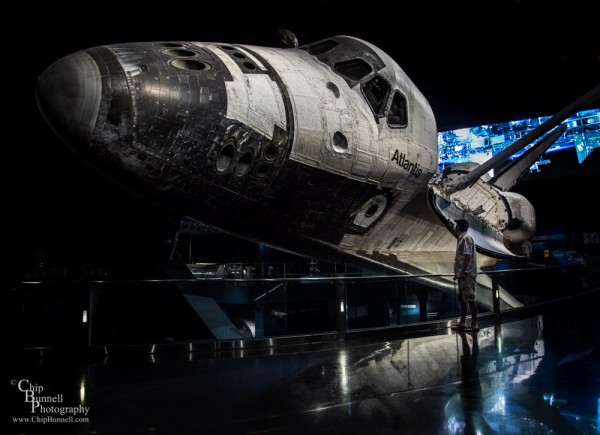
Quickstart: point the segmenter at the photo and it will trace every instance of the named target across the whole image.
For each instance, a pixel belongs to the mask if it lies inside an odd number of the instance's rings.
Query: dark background
[[[6,229],[8,233],[8,279],[19,279],[43,260],[45,265],[84,264],[102,265],[126,275],[129,264],[148,264],[165,255],[162,243],[170,230],[168,216],[158,205],[145,203],[116,187],[80,163],[51,132],[37,110],[34,93],[38,76],[55,60],[74,51],[93,46],[124,42],[186,40],[272,45],[276,31],[285,28],[295,32],[301,45],[339,34],[353,35],[377,45],[397,61],[428,99],[436,116],[439,131],[553,114],[599,83],[600,9],[598,1],[448,1],[430,2],[414,0],[355,3],[327,1],[282,2],[277,5],[244,2],[241,6],[234,3],[182,2],[121,4],[101,2],[87,4],[85,8],[31,7],[12,18],[20,31],[5,39],[5,90],[4,109],[10,113],[5,129],[4,187],[8,198]],[[552,163],[535,175],[528,175],[513,189],[525,194],[538,210],[538,228],[563,226],[575,231],[599,231],[597,208],[599,162],[597,149],[582,165],[578,165],[574,150],[551,154]],[[200,242],[204,245],[201,261],[250,261],[256,250],[252,244],[226,238],[214,246],[215,236],[207,236]]]

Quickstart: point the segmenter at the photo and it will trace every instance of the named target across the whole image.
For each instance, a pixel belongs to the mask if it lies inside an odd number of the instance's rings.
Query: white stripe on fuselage
[[[220,58],[231,75],[233,80],[225,82],[227,94],[227,110],[226,117],[237,121],[269,139],[273,139],[273,132],[276,125],[285,130],[287,127],[285,109],[282,93],[277,85],[267,74],[245,74],[230,56],[230,55],[216,45],[206,45],[204,47]],[[246,51],[239,49],[258,65],[259,69],[264,70],[264,66]]]

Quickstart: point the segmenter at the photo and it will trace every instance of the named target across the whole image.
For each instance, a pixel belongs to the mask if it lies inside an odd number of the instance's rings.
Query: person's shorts
[[[464,279],[460,278],[458,280],[459,291],[458,294],[458,300],[462,302],[470,302],[475,301],[475,277],[471,275],[466,275]]]

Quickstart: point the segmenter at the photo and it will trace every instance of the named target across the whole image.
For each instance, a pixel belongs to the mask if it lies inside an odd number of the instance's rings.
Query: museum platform
[[[409,433],[422,434],[489,433],[521,433],[598,434],[600,398],[600,329],[598,325],[600,290],[594,289],[499,315],[484,313],[478,333],[458,333],[449,328],[453,322],[437,321],[383,330],[357,331],[340,338],[339,334],[316,334],[282,338],[212,342],[175,342],[156,345],[111,345],[82,348],[39,348],[13,349],[8,356],[8,433],[73,433],[77,434],[154,433],[201,434],[304,433]]]

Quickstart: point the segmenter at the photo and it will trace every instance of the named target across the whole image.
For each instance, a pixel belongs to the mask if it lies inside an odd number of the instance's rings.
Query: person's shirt
[[[474,241],[471,236],[468,235],[467,232],[462,232],[458,238],[455,258],[454,263],[454,272],[456,277],[460,275],[465,255],[470,255],[471,257],[468,265],[466,269],[466,273],[475,277],[477,273],[476,254]]]

